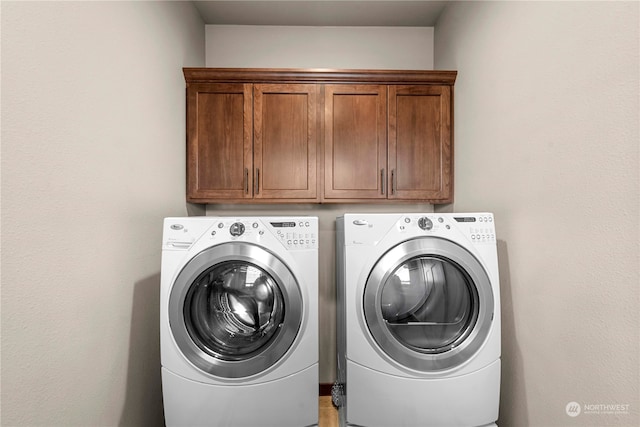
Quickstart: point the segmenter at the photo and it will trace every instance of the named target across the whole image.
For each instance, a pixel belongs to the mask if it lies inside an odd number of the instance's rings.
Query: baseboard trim
[[[331,394],[332,384],[330,383],[320,383],[319,386],[319,395],[322,396],[330,396]]]

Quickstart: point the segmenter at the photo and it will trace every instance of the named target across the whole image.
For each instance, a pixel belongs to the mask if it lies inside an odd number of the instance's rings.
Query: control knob
[[[418,220],[418,224],[420,228],[427,231],[432,229],[433,228],[433,224],[431,220],[429,218],[425,217],[422,217]]]
[[[239,236],[243,234],[245,230],[245,227],[243,223],[237,222],[233,224],[230,227],[229,231],[232,236]]]

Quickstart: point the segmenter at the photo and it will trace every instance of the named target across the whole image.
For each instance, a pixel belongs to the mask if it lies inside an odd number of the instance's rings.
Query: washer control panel
[[[261,217],[259,218],[226,218],[217,223],[211,230],[210,235],[212,239],[251,241],[260,242],[269,235],[273,235],[286,247],[290,250],[303,249],[318,249],[318,219],[314,217],[303,217],[279,218]]]
[[[296,220],[286,221],[269,220],[268,222],[281,242],[290,249],[316,249],[318,246],[318,231],[316,218],[301,218]]]
[[[472,242],[481,243],[496,243],[495,228],[493,220],[493,215],[489,214],[480,214],[478,215],[458,215],[454,216],[454,220],[466,231],[466,233]]]

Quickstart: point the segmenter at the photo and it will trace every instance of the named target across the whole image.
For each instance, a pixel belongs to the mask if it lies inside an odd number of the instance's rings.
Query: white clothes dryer
[[[470,427],[494,425],[498,417],[500,385],[500,300],[496,239],[493,214],[487,213],[454,214],[347,214],[337,219],[337,257],[338,391],[340,426],[390,427]]]
[[[318,221],[317,217],[188,217],[165,219],[162,250],[160,316],[162,380],[166,426],[223,426],[227,427],[284,426],[296,427],[318,425]]]

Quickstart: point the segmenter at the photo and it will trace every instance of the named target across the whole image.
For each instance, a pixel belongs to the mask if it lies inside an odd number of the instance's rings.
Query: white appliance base
[[[177,375],[162,367],[162,374],[165,421],[167,427],[254,427],[258,426],[269,427],[287,427],[316,426],[318,422],[318,365],[314,365],[296,374],[280,379],[261,384],[224,386],[195,382]]]
[[[397,377],[377,372],[347,360],[347,373],[345,406],[340,407],[341,426],[385,427],[474,427],[494,425],[498,417],[500,386],[500,359],[479,371],[456,377],[427,379]]]

